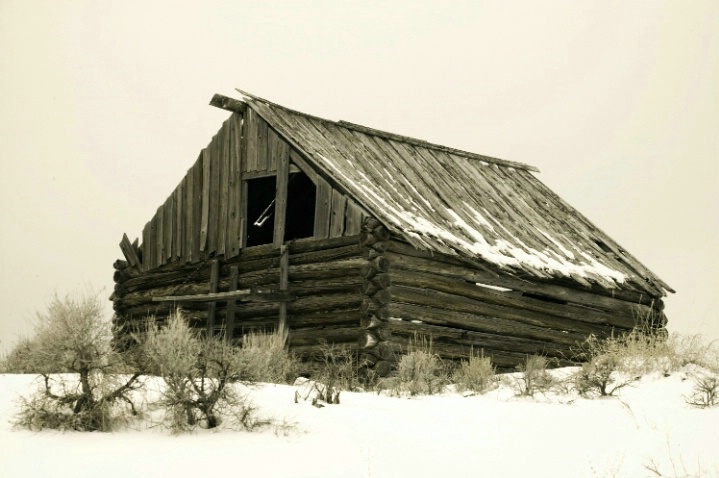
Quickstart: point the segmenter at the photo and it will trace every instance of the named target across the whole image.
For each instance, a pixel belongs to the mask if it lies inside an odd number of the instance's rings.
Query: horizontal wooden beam
[[[210,302],[232,300],[259,301],[268,302],[289,302],[295,300],[295,297],[286,292],[276,291],[272,289],[262,289],[253,288],[249,289],[244,289],[233,291],[177,296],[169,296],[153,297],[153,302]]]
[[[219,94],[215,94],[209,103],[212,106],[222,109],[240,114],[244,113],[247,107],[247,103],[242,101],[224,96]]]

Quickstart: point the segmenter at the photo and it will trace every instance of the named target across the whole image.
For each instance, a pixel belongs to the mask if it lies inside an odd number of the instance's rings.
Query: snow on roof
[[[303,114],[243,93],[246,100],[252,108],[307,157],[320,172],[337,184],[393,232],[419,248],[483,261],[510,272],[539,277],[566,277],[583,284],[596,283],[608,289],[625,288],[647,292],[653,296],[662,296],[669,287],[619,246],[610,238],[540,182],[530,171],[537,171],[530,166],[469,153],[344,122],[335,122]]]

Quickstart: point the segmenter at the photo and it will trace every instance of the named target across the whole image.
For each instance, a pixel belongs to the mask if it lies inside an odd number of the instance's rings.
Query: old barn
[[[247,330],[281,328],[288,331],[290,348],[303,355],[312,355],[323,342],[350,344],[361,352],[364,365],[386,374],[393,356],[416,333],[432,337],[434,352],[446,357],[465,357],[481,350],[500,367],[512,367],[529,353],[561,358],[570,357],[570,348],[590,334],[605,335],[629,331],[638,324],[659,328],[665,326],[662,297],[673,289],[537,179],[531,166],[470,153],[342,121],[336,122],[300,113],[243,92],[241,100],[215,95],[210,104],[232,113],[142,231],[141,242],[123,237],[121,248],[125,258],[115,263],[114,309],[117,323],[139,326],[151,315],[162,318],[179,305],[195,325],[211,334],[224,333],[228,339],[239,339]]]

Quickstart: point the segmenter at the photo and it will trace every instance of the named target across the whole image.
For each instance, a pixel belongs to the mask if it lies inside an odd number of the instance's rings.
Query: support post
[[[234,333],[234,324],[235,316],[236,300],[232,299],[227,301],[226,317],[225,339],[229,344],[232,341]],[[237,291],[238,283],[239,267],[235,265],[230,267],[229,292]]]
[[[216,259],[211,262],[210,287],[210,293],[216,293],[218,288],[219,280],[219,273],[220,267],[219,260]],[[207,337],[212,337],[214,334],[216,311],[216,302],[209,302],[208,309]]]

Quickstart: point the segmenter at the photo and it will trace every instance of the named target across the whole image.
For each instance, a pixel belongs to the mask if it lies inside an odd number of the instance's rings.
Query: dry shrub
[[[586,361],[574,377],[574,383],[577,390],[580,394],[587,397],[598,396],[611,396],[617,391],[637,380],[637,377],[625,369],[624,365],[626,349],[622,342],[612,339],[601,340],[591,334],[576,353],[577,357]],[[636,359],[632,357],[631,362],[636,363]]]
[[[477,393],[483,393],[490,389],[497,383],[495,367],[492,365],[489,357],[485,357],[481,354],[477,355],[472,354],[468,361],[463,361],[455,371],[452,378],[455,383],[459,392],[469,391]]]
[[[329,391],[334,390],[338,392],[341,390],[350,391],[360,390],[357,355],[350,347],[345,345],[329,344],[325,343],[321,347],[320,356],[318,357],[319,368],[316,374],[316,379],[328,387]]]
[[[691,397],[685,397],[685,401],[690,405],[700,408],[707,408],[719,405],[719,376],[715,373],[708,371],[701,372],[697,371],[692,376],[694,383],[694,389]]]
[[[151,320],[144,338],[143,348],[146,368],[163,379],[165,386],[158,401],[155,405],[165,411],[164,423],[174,434],[193,430],[198,426],[215,429],[228,417],[230,426],[252,431],[272,424],[272,420],[258,418],[255,408],[247,397],[238,391],[237,385],[259,381],[272,382],[285,382],[295,369],[295,362],[286,351],[285,337],[278,334],[251,333],[245,336],[242,348],[231,345],[221,337],[202,338],[198,330],[189,326],[181,311],[177,310],[169,317],[166,325],[160,328]]]
[[[617,372],[636,378],[646,374],[658,372],[667,375],[687,365],[693,364],[714,370],[719,362],[719,353],[712,342],[706,343],[699,335],[685,336],[675,333],[668,336],[640,328],[618,337],[613,336],[603,339],[591,336],[575,351],[575,358],[587,362],[595,361],[602,356],[610,356]]]
[[[520,374],[515,377],[514,384],[515,389],[518,395],[531,397],[538,392],[544,392],[550,389],[555,383],[554,379],[547,371],[548,361],[546,357],[534,355],[526,357],[525,361],[516,367]]]
[[[239,356],[242,380],[253,382],[288,383],[295,377],[298,367],[297,360],[286,350],[287,335],[279,332],[263,333],[254,331],[244,335],[242,343],[242,352]]]
[[[247,398],[238,392],[234,385],[241,380],[246,372],[241,350],[216,337],[202,339],[197,330],[190,327],[179,309],[170,316],[165,327],[160,328],[151,320],[144,341],[143,348],[147,370],[161,377],[165,384],[159,400],[154,404],[165,411],[164,423],[174,434],[194,430],[198,425],[207,428],[217,428],[227,416],[237,425],[245,429],[253,429],[262,424],[254,417],[255,410]]]
[[[398,395],[406,394],[417,395],[441,393],[449,382],[448,365],[444,363],[438,355],[432,353],[432,346],[431,339],[416,336],[410,342],[411,351],[400,358],[393,387],[393,392]]]
[[[36,429],[47,428],[65,430],[96,431],[109,431],[128,422],[137,412],[129,394],[142,386],[138,371],[126,377],[118,373],[127,369],[129,356],[114,349],[112,343],[113,331],[110,322],[103,318],[103,310],[97,293],[89,293],[75,297],[54,298],[45,312],[39,314],[34,336],[21,344],[21,348],[14,357],[15,365],[25,371],[41,374],[37,389],[32,397],[21,399],[19,412],[14,422],[17,427]],[[68,372],[59,376],[58,371]]]

